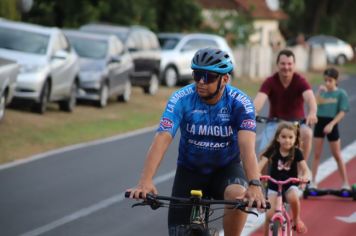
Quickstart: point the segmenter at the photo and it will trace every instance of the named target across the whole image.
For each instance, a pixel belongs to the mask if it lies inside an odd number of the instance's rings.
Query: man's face
[[[196,83],[196,90],[200,97],[204,98],[214,94],[217,88],[218,82],[223,75],[212,72],[204,71],[193,71],[193,78]]]
[[[292,77],[295,70],[295,65],[294,58],[291,56],[281,55],[277,64],[278,72],[281,77]]]

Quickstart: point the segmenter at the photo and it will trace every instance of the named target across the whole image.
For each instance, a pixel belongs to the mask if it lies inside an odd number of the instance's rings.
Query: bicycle
[[[213,213],[217,209],[224,209],[220,208],[213,209],[210,205],[230,205],[232,209],[237,209],[247,213],[256,215],[258,218],[258,214],[252,211],[246,209],[248,203],[238,199],[233,201],[231,200],[218,200],[206,199],[202,198],[203,194],[201,190],[191,190],[191,196],[186,198],[178,197],[156,195],[148,193],[143,201],[139,203],[133,204],[132,207],[141,206],[145,206],[147,205],[151,207],[151,209],[155,210],[161,207],[181,207],[192,206],[190,221],[189,225],[180,225],[175,228],[173,232],[175,236],[218,236],[219,234],[218,229],[208,227],[210,223],[223,217],[221,216],[211,220],[208,219]],[[124,197],[129,198],[131,192],[126,192]],[[270,209],[270,203],[266,202],[266,209]],[[255,201],[251,207],[256,207]]]
[[[308,181],[302,181],[301,179],[297,178],[288,178],[287,180],[281,181],[276,180],[270,176],[266,175],[264,175],[260,177],[261,182],[262,181],[268,181],[268,180],[278,185],[277,197],[275,209],[275,212],[272,217],[270,221],[269,230],[269,235],[274,236],[291,236],[292,234],[292,230],[296,230],[293,226],[293,221],[291,217],[289,215],[287,208],[287,203],[283,200],[282,189],[283,185],[290,183],[304,183],[306,184],[310,182]]]

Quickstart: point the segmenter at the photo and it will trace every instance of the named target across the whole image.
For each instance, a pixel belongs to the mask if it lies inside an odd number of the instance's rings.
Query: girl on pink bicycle
[[[291,177],[299,178],[304,181],[308,180],[310,176],[310,172],[306,162],[303,157],[302,151],[299,149],[300,145],[300,139],[299,126],[288,122],[282,122],[279,126],[272,141],[265,151],[263,152],[259,162],[259,170],[262,171],[265,166],[269,163],[269,175],[277,180],[286,180]],[[307,233],[307,228],[300,217],[300,211],[299,190],[296,184],[292,184],[283,185],[283,196],[288,203],[290,204],[295,228],[298,233]],[[270,220],[274,212],[276,203],[278,186],[270,181],[268,183],[268,197],[271,204],[271,210],[267,211],[265,225],[265,235],[268,235],[268,228]],[[301,184],[300,188],[304,188],[306,184]]]

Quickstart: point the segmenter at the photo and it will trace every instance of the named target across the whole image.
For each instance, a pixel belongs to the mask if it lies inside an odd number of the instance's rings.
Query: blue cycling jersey
[[[179,147],[178,165],[182,165],[187,168],[205,174],[211,173],[216,169],[224,166],[235,160],[240,161],[239,154],[238,139],[237,134],[239,130],[245,130],[256,131],[255,112],[253,104],[248,96],[236,88],[229,85],[226,85],[223,95],[219,102],[213,105],[205,104],[195,90],[195,84],[190,84],[173,93],[168,102],[165,110],[161,118],[158,132],[169,132],[174,137],[179,126],[180,127],[181,135]]]

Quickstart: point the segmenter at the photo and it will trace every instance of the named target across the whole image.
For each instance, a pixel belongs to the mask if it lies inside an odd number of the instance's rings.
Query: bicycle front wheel
[[[210,228],[209,231],[209,236],[219,236],[219,231],[218,230],[214,228]]]
[[[272,235],[275,236],[281,236],[283,235],[282,228],[282,227],[279,221],[274,221],[272,227],[271,232],[272,230]]]

